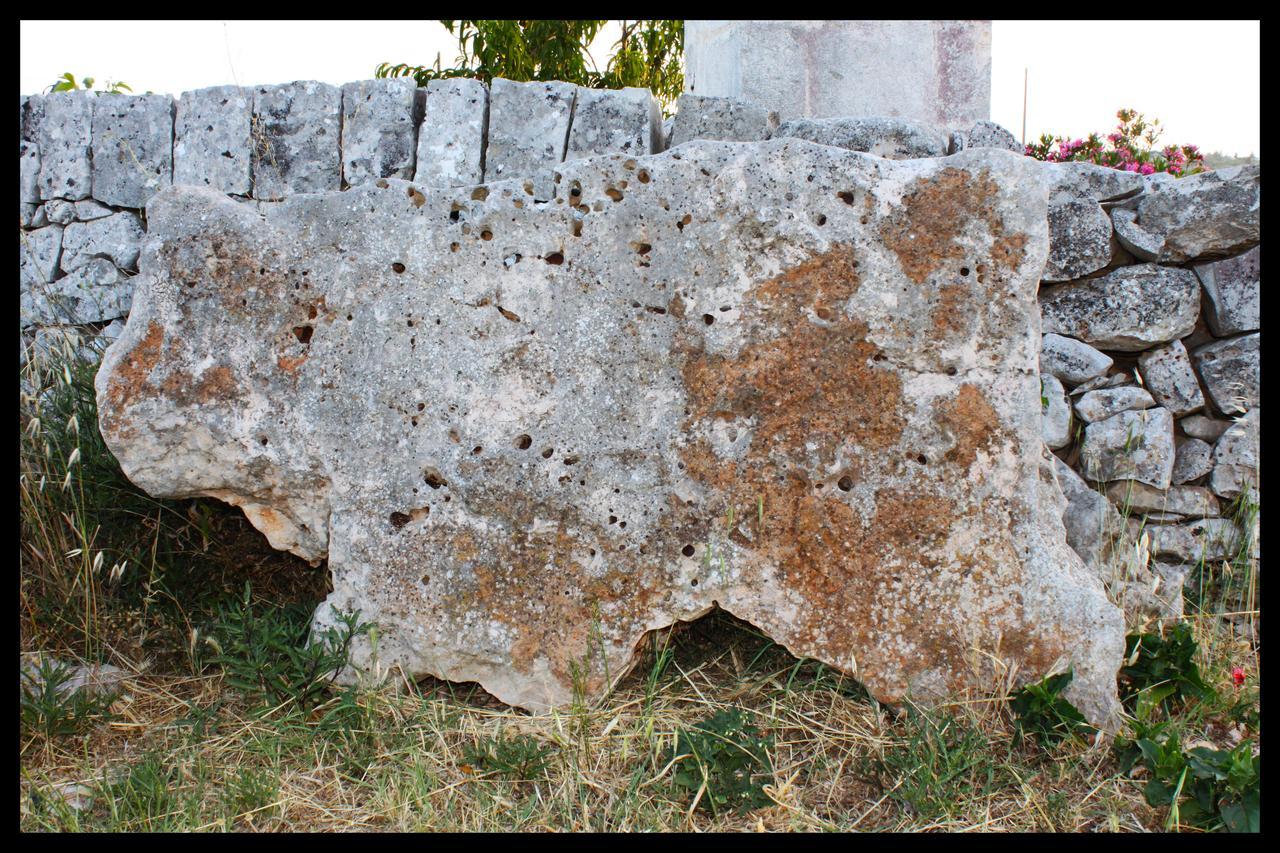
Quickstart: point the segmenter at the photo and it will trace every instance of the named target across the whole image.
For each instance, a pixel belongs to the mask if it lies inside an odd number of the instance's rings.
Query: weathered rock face
[[[751,103],[728,97],[707,97],[685,93],[677,101],[677,112],[673,120],[668,146],[676,146],[692,140],[756,141],[765,140],[779,125],[778,114]]]
[[[811,118],[795,119],[782,123],[772,134],[772,138],[797,138],[854,151],[868,152],[888,159],[900,159],[945,156],[949,145],[947,135],[940,129],[919,121],[894,117],[866,117],[862,118]]]
[[[1260,166],[1238,166],[1177,179],[1150,181],[1146,190],[1129,208],[1113,210],[1113,218],[1118,238],[1131,253],[1144,260],[1172,263],[1227,257],[1258,245],[1260,223]]]
[[[1049,206],[1050,248],[1049,259],[1042,276],[1044,282],[1059,282],[1070,281],[1104,268],[1111,260],[1112,225],[1109,217],[1096,201],[1085,199],[1074,199],[1069,201],[1054,203]]]
[[[1136,351],[1184,337],[1194,329],[1199,310],[1199,283],[1194,273],[1185,269],[1145,264],[1120,269],[1095,279],[1044,288],[1040,297],[1044,332],[1075,337],[1097,347],[1122,351]]]
[[[535,205],[518,180],[459,190],[425,189],[396,180],[252,208],[203,189],[174,188],[154,198],[133,312],[97,377],[102,431],[131,479],[155,495],[212,495],[241,506],[274,545],[314,560],[327,555],[335,588],[316,620],[353,608],[379,624],[378,665],[479,683],[505,701],[534,708],[569,702],[576,682],[594,697],[627,672],[645,632],[722,607],[756,624],[790,649],[852,672],[881,700],[926,699],[994,677],[984,652],[1012,662],[1023,680],[1072,664],[1071,699],[1099,722],[1115,711],[1115,674],[1124,650],[1121,615],[1066,543],[1061,517],[1065,502],[1041,443],[1036,282],[1047,255],[1046,201],[1030,160],[993,149],[901,164],[792,139],[751,145],[697,142],[658,156],[597,156],[557,167],[553,202]],[[353,662],[372,669],[374,648],[361,645]]]

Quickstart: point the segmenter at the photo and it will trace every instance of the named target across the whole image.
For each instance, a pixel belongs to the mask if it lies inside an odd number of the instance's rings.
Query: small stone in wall
[[[532,200],[547,201],[555,196],[553,169],[564,160],[566,141],[569,133],[576,88],[573,84],[559,81],[543,82],[516,82],[499,78],[492,81],[490,88],[490,113],[485,165],[485,180],[492,181],[513,178],[530,180]]]
[[[470,186],[481,183],[484,179],[482,168],[486,135],[489,121],[489,90],[480,80],[455,78],[430,80],[426,91],[425,116],[419,130],[414,181],[430,187]]]
[[[1096,279],[1042,288],[1040,295],[1043,331],[1074,337],[1102,349],[1135,352],[1184,337],[1194,329],[1199,312],[1200,285],[1194,273],[1185,269],[1146,264],[1118,269]]]
[[[1179,419],[1179,425],[1186,435],[1203,440],[1209,443],[1216,442],[1221,435],[1232,425],[1232,421],[1211,418],[1202,414],[1196,414]]]
[[[1127,479],[1137,480],[1162,490],[1170,487],[1175,453],[1173,438],[1173,419],[1168,410],[1158,407],[1139,411],[1126,411],[1087,426],[1081,448],[1081,468],[1088,479],[1099,482]]]
[[[341,148],[343,164],[343,179],[349,187],[387,177],[411,179],[413,175],[418,125],[422,117],[421,105],[415,80],[408,77],[351,81],[342,86],[342,112]]]
[[[340,189],[341,176],[340,134],[341,116],[341,90],[334,86],[314,81],[299,81],[282,85],[256,87],[253,91],[251,132],[253,196],[258,199],[274,200],[298,194]]]
[[[1052,449],[1060,449],[1071,442],[1071,409],[1062,384],[1053,374],[1041,373],[1042,436],[1046,445]]]
[[[1024,149],[1012,132],[995,122],[981,119],[966,131],[957,130],[952,132],[949,153],[953,154],[969,148],[997,148],[1022,153]]]
[[[1259,411],[1255,409],[1239,419],[1218,439],[1213,451],[1214,466],[1209,483],[1214,493],[1225,498],[1234,498],[1247,488],[1256,487],[1259,482]]]
[[[1129,205],[1111,211],[1118,237],[1134,255],[1144,260],[1174,263],[1229,257],[1258,245],[1260,223],[1260,166],[1248,165],[1227,168],[1175,179],[1171,177],[1148,182],[1146,191]]]
[[[87,199],[91,195],[92,175],[91,152],[94,94],[85,91],[54,92],[46,96],[38,96],[42,112],[37,131],[41,158],[40,175],[40,194],[42,201],[58,198],[73,200]]]
[[[175,125],[174,155],[174,184],[208,187],[229,194],[248,196],[252,189],[251,160],[252,91],[238,86],[227,85],[183,92],[177,103]]]
[[[677,102],[677,111],[673,121],[669,148],[692,140],[759,141],[769,138],[771,133],[779,127],[778,114],[746,101],[727,97],[700,96],[686,93],[681,95]]]
[[[1107,489],[1107,497],[1126,515],[1134,513],[1141,514],[1160,513],[1199,518],[1220,516],[1218,500],[1208,488],[1192,486],[1172,486],[1166,490],[1158,489],[1137,481],[1127,480],[1112,483]]]
[[[1103,378],[1113,363],[1112,358],[1083,342],[1057,334],[1050,333],[1043,335],[1040,359],[1040,366],[1042,371],[1058,378],[1069,385],[1077,385],[1094,379]]]
[[[1110,218],[1097,202],[1085,199],[1074,199],[1069,201],[1054,203],[1049,206],[1050,249],[1049,258],[1042,276],[1043,282],[1061,282],[1075,280],[1106,267],[1112,259],[1112,227]]]
[[[91,199],[87,199],[76,202],[74,206],[75,210],[75,218],[79,221],[91,221],[109,216],[115,212],[110,208],[98,202]]]
[[[1075,401],[1075,412],[1085,421],[1091,423],[1105,419],[1123,411],[1147,409],[1155,405],[1155,401],[1147,391],[1134,385],[1114,388],[1107,388],[1089,391]]]
[[[1105,583],[1112,579],[1107,563],[1116,539],[1124,530],[1121,516],[1103,494],[1090,487],[1075,470],[1054,456],[1053,466],[1066,501],[1063,519],[1068,544],[1097,577]]]
[[[101,322],[127,315],[131,304],[132,282],[106,258],[94,257],[84,265],[51,283],[23,289],[20,310],[23,325],[40,324],[80,324]]]
[[[1200,347],[1192,353],[1192,358],[1211,400],[1221,413],[1228,416],[1241,414],[1260,404],[1260,333],[1254,333],[1223,340]]]
[[[1258,330],[1260,326],[1260,248],[1256,247],[1241,255],[1212,263],[1195,265],[1194,269],[1203,284],[1205,295],[1205,318],[1214,335],[1222,337]]]
[[[1173,484],[1185,484],[1196,480],[1210,473],[1214,467],[1212,458],[1213,448],[1208,442],[1195,438],[1188,438],[1181,441],[1177,446],[1172,478]]]
[[[1217,560],[1230,559],[1237,554],[1242,542],[1239,527],[1229,518],[1207,518],[1181,524],[1159,525],[1149,525],[1144,528],[1149,537],[1149,548],[1153,557],[1177,559],[1181,564],[1193,564],[1203,560]]]
[[[95,98],[93,113],[92,196],[97,200],[113,206],[140,208],[160,189],[172,183],[174,126],[173,121],[174,99],[169,95],[139,95],[107,94]]]
[[[47,218],[50,222],[64,226],[76,220],[75,202],[59,199],[48,201],[44,206]]]
[[[57,274],[62,250],[63,227],[59,225],[50,225],[36,230],[21,232],[19,240],[19,261],[20,283],[25,288],[41,283],[53,281]]]
[[[1144,352],[1138,358],[1138,369],[1144,385],[1152,394],[1160,405],[1169,409],[1177,418],[1203,408],[1205,401],[1185,346],[1179,339],[1167,345]]]
[[[60,265],[62,270],[69,273],[87,264],[96,257],[105,256],[121,269],[130,270],[136,268],[141,242],[145,234],[140,217],[136,213],[120,212],[110,216],[88,222],[76,222],[67,226],[62,239],[63,248]]]
[[[908,159],[946,156],[948,144],[946,136],[941,129],[915,120],[896,117],[868,117],[864,118],[803,118],[786,121],[771,133],[771,138],[797,138],[854,151],[864,152],[889,159]]]
[[[578,86],[572,121],[565,156],[565,161],[593,155],[618,153],[635,156],[656,153],[662,150],[661,109],[649,89],[634,87],[612,90],[595,89]]]
[[[21,203],[36,204],[41,200],[39,191],[40,161],[39,147],[36,143],[20,140],[20,178],[19,193]]]
[[[1047,185],[1050,204],[1060,203],[1078,199],[1102,203],[1130,197],[1142,191],[1144,185],[1139,175],[1086,162],[1071,161],[1058,163],[1044,163],[1041,178]]]

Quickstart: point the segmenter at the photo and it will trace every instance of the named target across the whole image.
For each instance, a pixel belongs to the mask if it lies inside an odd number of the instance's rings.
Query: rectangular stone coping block
[[[577,87],[573,84],[559,81],[541,82],[515,82],[504,79],[493,79],[490,90],[490,117],[485,159],[485,180],[491,181],[509,178],[527,178],[531,181],[534,199],[545,200],[552,198],[554,190],[548,172],[563,161]]]
[[[92,151],[93,197],[102,203],[121,207],[142,208],[154,193],[173,182],[174,100],[170,95],[142,95],[106,94],[95,97],[93,112]]]
[[[661,152],[663,146],[661,108],[648,88],[630,87],[618,90],[594,89],[578,86],[565,160],[600,154],[620,153],[635,156]]]
[[[942,127],[967,127],[991,117],[991,21],[905,20],[819,21],[689,20],[685,29],[685,90],[695,94],[741,98],[778,113],[783,120],[801,117],[864,116],[899,116],[931,122]]]
[[[255,198],[272,200],[298,194],[340,189],[341,181],[340,133],[342,92],[338,87],[314,81],[298,81],[288,84],[261,86],[253,88],[252,158],[253,194]]]
[[[178,101],[175,124],[174,157],[174,183],[212,188],[228,194],[247,196],[252,191],[251,158],[252,91],[246,88],[227,85],[183,92]]]
[[[1045,194],[1027,157],[983,148],[944,159],[891,161],[789,138],[756,144],[695,142],[659,155],[590,157],[558,165],[556,191],[581,203],[532,202],[518,180],[442,190],[395,180],[250,206],[202,188],[172,188],[153,199],[131,318],[96,377],[101,429],[128,476],[152,494],[212,495],[240,506],[276,547],[329,563],[335,590],[316,614],[317,627],[354,608],[379,625],[379,666],[481,684],[506,702],[537,709],[600,696],[633,665],[646,632],[721,607],[755,624],[792,651],[852,672],[881,701],[922,700],[1075,667],[1070,698],[1094,721],[1110,716],[1124,647],[1123,618],[1065,541],[1062,496],[1040,438],[1036,286],[1048,249]],[[373,647],[358,639],[352,666],[369,671]]]
[[[704,96],[686,93],[679,97],[669,140],[671,146],[698,139],[732,141],[758,141],[767,139],[780,124],[778,113],[737,98]]]
[[[39,186],[42,201],[58,198],[76,201],[90,197],[92,186],[91,154],[94,94],[82,91],[52,93],[40,97],[41,113],[36,133],[41,155],[40,181]]]
[[[426,92],[425,114],[418,135],[415,181],[433,187],[471,186],[484,181],[485,146],[489,117],[489,90],[481,81],[467,78],[429,80]]]
[[[342,88],[343,117],[341,141],[344,183],[353,186],[386,177],[410,179],[414,173],[418,127],[422,117],[422,95],[413,78],[403,77],[357,81],[344,84]]]

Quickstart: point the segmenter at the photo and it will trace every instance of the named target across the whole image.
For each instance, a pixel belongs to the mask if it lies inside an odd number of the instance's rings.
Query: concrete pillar
[[[991,25],[989,21],[690,21],[685,22],[686,91],[698,95],[742,98],[779,113],[782,120],[803,117],[860,116],[901,116],[949,127],[967,126],[990,117],[991,61]]]

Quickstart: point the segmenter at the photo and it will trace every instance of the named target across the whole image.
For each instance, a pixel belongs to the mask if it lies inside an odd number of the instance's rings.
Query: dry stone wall
[[[20,99],[20,312],[24,341],[74,329],[79,334],[118,338],[130,311],[149,201],[171,184],[208,188],[266,214],[279,200],[399,179],[441,190],[507,181],[530,206],[570,197],[556,179],[564,162],[610,154],[638,158],[698,139],[749,142],[791,138],[890,159],[949,158],[973,148],[1020,148],[1009,132],[989,122],[948,129],[906,119],[861,116],[779,122],[777,114],[740,100],[684,95],[667,123],[645,90],[601,92],[558,83],[435,81],[422,90],[403,80],[371,80],[337,87],[311,82],[255,87],[224,86],[169,96],[99,96],[75,92]],[[1181,179],[1141,176],[1080,163],[1031,166],[1047,200],[1048,255],[1040,277],[1042,434],[1063,496],[1066,540],[1134,622],[1179,615],[1183,580],[1199,562],[1233,556],[1246,546],[1257,549],[1256,517],[1240,511],[1259,502],[1260,332],[1259,167],[1239,167]]]

